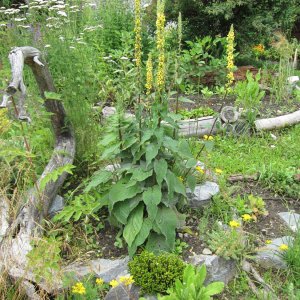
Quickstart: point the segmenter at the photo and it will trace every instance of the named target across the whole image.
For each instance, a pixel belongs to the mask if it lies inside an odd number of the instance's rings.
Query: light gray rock
[[[102,114],[105,119],[115,114],[116,112],[116,108],[114,107],[105,106],[102,110]]]
[[[124,257],[126,258],[113,260],[107,259],[99,259],[91,261],[87,264],[83,264],[75,263],[68,266],[65,270],[65,272],[69,272],[74,274],[75,278],[80,279],[85,276],[92,273],[97,277],[101,277],[105,282],[109,282],[114,279],[118,278],[119,276],[123,276],[128,275],[128,269],[127,264],[129,260],[129,257]]]
[[[138,300],[140,295],[140,288],[134,285],[128,286],[129,287],[122,285],[124,284],[121,284],[116,287],[109,290],[109,291],[105,297],[104,300]]]
[[[207,255],[212,255],[212,251],[210,249],[206,248],[204,248],[202,252],[202,254]]]
[[[279,215],[279,216],[293,232],[296,232],[299,227],[300,229],[300,215],[296,213],[292,212],[282,212],[277,214]]]
[[[107,165],[105,168],[106,171],[113,172],[118,169],[121,168],[121,165],[117,163],[118,164],[115,164]]]
[[[261,248],[257,251],[257,255],[255,257],[255,261],[262,267],[266,269],[273,268],[280,269],[284,269],[287,267],[286,263],[283,258],[283,251],[279,249],[280,245],[285,244],[290,246],[293,242],[293,238],[289,236],[285,236],[283,237],[274,239],[271,244],[269,244]]]
[[[186,190],[187,198],[189,202],[190,207],[195,208],[197,208],[205,206],[210,203],[211,198],[215,195],[219,193],[219,186],[218,184],[214,182],[206,181],[205,183],[196,186],[194,192],[192,192],[188,187]]]
[[[226,260],[216,255],[200,255],[196,255],[189,257],[189,263],[195,266],[200,266],[205,263],[207,271],[207,276],[205,282],[207,284],[216,281],[221,281],[227,284],[233,279],[237,272],[236,263],[234,260]]]
[[[48,212],[49,217],[51,218],[59,212],[64,208],[65,204],[64,198],[58,195],[57,194],[54,200],[53,200],[49,209]]]

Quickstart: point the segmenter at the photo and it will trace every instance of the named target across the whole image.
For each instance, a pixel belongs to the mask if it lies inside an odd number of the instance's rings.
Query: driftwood
[[[30,299],[38,299],[40,298],[36,292],[33,277],[28,266],[27,255],[32,248],[31,243],[34,239],[41,237],[43,232],[42,222],[47,215],[49,207],[63,183],[66,177],[66,173],[61,174],[57,180],[48,182],[42,191],[40,187],[41,181],[47,174],[58,168],[72,163],[75,155],[75,141],[71,126],[67,123],[65,111],[62,102],[45,98],[45,92],[55,92],[53,82],[47,66],[41,62],[40,53],[37,49],[30,47],[21,47],[13,49],[10,53],[9,58],[12,69],[12,79],[7,89],[3,101],[5,105],[9,97],[13,97],[19,88],[21,92],[21,97],[19,105],[21,107],[19,117],[25,114],[24,108],[24,100],[26,95],[24,87],[23,76],[23,67],[24,63],[29,65],[34,75],[40,91],[41,96],[45,99],[45,106],[48,111],[52,113],[51,119],[53,130],[55,137],[55,147],[52,155],[42,174],[33,187],[28,191],[21,208],[15,220],[9,220],[9,214],[7,202],[2,201],[0,207],[0,275],[5,271],[13,281],[22,280],[22,286]]]
[[[204,118],[193,119],[181,121],[179,123],[179,134],[186,137],[197,136],[199,137],[210,134],[215,134],[225,129],[220,126],[215,126],[221,123],[221,120],[217,120],[217,123],[215,117],[202,117]],[[265,130],[269,130],[276,129],[296,124],[300,123],[300,109],[298,111],[285,115],[273,118],[261,119],[255,120],[255,127],[257,131]],[[224,119],[224,113],[221,112],[221,115]],[[225,108],[228,110],[228,107]],[[236,116],[233,117],[236,118]]]

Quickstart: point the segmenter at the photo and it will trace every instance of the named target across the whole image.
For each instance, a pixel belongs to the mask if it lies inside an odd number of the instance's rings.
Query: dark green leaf
[[[166,175],[168,169],[168,165],[165,159],[162,158],[158,160],[156,159],[154,162],[154,170],[156,174],[156,178],[157,182],[159,185],[161,184],[163,180]]]

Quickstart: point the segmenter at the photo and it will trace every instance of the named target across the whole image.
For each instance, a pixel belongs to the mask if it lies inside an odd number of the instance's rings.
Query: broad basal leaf
[[[151,187],[147,189],[147,190],[143,192],[143,200],[146,205],[147,210],[149,218],[153,221],[156,217],[157,212],[158,208],[158,205],[161,201],[162,196],[161,189],[158,185],[157,186]]]
[[[132,244],[142,227],[143,221],[144,208],[144,204],[141,203],[141,204],[136,207],[131,213],[128,219],[128,223],[125,226],[123,232],[123,236],[129,247],[131,247]]]
[[[146,160],[147,166],[150,164],[153,159],[157,156],[159,148],[159,146],[155,144],[149,144],[148,146],[147,144],[146,153]]]
[[[85,189],[84,192],[88,192],[93,188],[97,187],[98,186],[101,184],[108,182],[112,177],[112,172],[111,172],[104,170],[100,170],[102,171],[95,172],[92,177],[91,180]]]
[[[161,185],[161,184],[163,180],[166,175],[168,169],[168,165],[165,159],[162,158],[158,160],[156,159],[154,162],[154,170],[156,175],[156,179],[158,184]]]

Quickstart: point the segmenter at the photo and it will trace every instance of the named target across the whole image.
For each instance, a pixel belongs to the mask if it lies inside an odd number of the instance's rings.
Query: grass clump
[[[158,292],[159,293],[166,293],[167,289],[171,288],[174,284],[176,279],[182,281],[183,277],[183,272],[185,267],[185,263],[177,256],[173,254],[164,253],[157,256],[151,252],[145,251],[138,255],[128,264],[130,273],[133,277],[136,284],[141,287],[143,292],[151,294]]]

